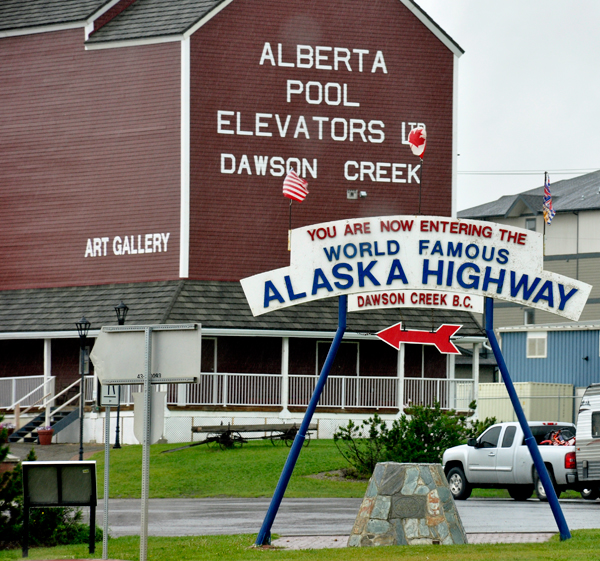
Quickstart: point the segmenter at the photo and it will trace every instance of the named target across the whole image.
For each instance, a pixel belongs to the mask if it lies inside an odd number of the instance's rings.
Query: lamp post
[[[120,407],[121,391],[121,387],[119,384],[118,391],[118,401],[117,410],[116,429],[114,449],[121,449],[120,440]],[[117,317],[118,325],[124,325],[127,314],[129,308],[121,301],[119,305],[114,307]]]
[[[91,323],[83,316],[76,325],[80,340],[80,366],[79,364],[81,381],[80,388],[80,436],[79,461],[83,461],[83,437],[84,415],[85,385],[85,344]]]

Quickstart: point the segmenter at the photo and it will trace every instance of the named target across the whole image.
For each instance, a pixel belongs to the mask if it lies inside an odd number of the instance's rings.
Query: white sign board
[[[147,326],[127,326],[125,327],[103,327],[95,343],[90,356],[99,380],[103,384],[138,384],[144,382],[145,360],[145,330]],[[201,330],[199,324],[186,324],[184,325],[162,325],[152,326],[152,355],[151,359],[152,369],[152,383],[166,383],[191,382],[199,377],[201,368]]]
[[[475,313],[483,313],[483,297],[479,296],[461,294],[445,291],[425,290],[391,290],[387,291],[376,291],[369,293],[348,295],[348,312],[364,311],[376,309],[399,308],[421,308],[460,311],[467,311]]]
[[[592,287],[583,282],[543,270],[543,246],[541,233],[496,223],[431,216],[387,216],[335,221],[294,229],[291,235],[291,265],[243,279],[241,283],[252,312],[256,316],[278,309],[333,296],[400,290],[443,291],[508,301],[536,308],[574,320],[579,318]]]
[[[114,385],[109,385],[101,384],[101,395],[100,406],[107,407],[117,406],[119,403],[118,394],[119,390],[118,386]]]
[[[159,441],[163,437],[164,431],[164,417],[167,392],[153,392],[152,393],[150,419],[150,433],[149,444],[153,444]],[[143,444],[144,430],[144,393],[140,392],[136,392],[132,394],[134,402],[134,435],[139,442]]]

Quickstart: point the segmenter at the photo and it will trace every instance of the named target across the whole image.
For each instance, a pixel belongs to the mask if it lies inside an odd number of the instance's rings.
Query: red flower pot
[[[38,440],[40,445],[50,445],[51,443],[52,438],[53,434],[53,429],[38,429],[37,433],[38,435]]]

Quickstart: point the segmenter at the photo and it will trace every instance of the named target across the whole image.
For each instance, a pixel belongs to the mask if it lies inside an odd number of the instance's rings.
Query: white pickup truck
[[[469,497],[473,488],[506,488],[513,499],[521,501],[528,499],[535,489],[537,496],[542,500],[546,500],[545,492],[537,475],[530,452],[524,441],[524,434],[519,424],[515,422],[504,422],[492,426],[476,439],[470,439],[468,444],[454,447],[445,451],[443,455],[443,465],[454,499],[464,500]],[[565,445],[540,445],[539,449],[558,497],[566,488],[574,488],[577,484],[577,470],[575,446]],[[570,423],[530,422],[531,431],[539,445],[548,439],[552,433],[559,431],[561,436],[575,436],[575,425]]]

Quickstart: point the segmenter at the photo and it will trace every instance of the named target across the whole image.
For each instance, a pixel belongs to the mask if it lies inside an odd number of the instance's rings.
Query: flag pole
[[[291,251],[291,246],[292,216],[292,199],[290,199],[289,208],[289,217],[288,238],[288,251]]]
[[[420,216],[421,214],[421,202],[422,182],[423,160],[423,158],[420,158],[421,162],[421,166],[419,178],[419,203],[418,212]]]
[[[546,229],[546,219],[544,211],[544,203],[543,205],[543,253],[543,257],[545,257]],[[547,173],[547,170],[544,174],[544,187],[546,186],[547,182],[548,171]]]
[[[294,170],[290,168],[283,184],[283,195],[289,199],[290,199],[289,208],[288,240],[288,251],[291,251],[292,223],[292,205],[293,199],[301,203],[308,194],[308,182],[298,176]]]

